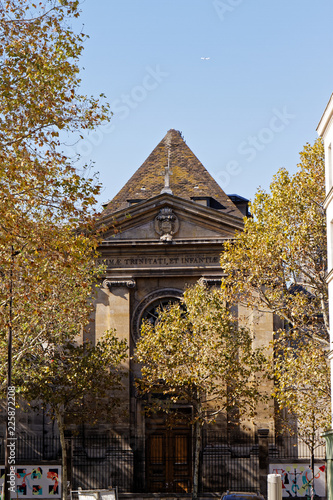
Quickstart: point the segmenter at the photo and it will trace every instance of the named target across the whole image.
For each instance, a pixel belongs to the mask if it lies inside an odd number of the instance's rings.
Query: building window
[[[183,293],[181,290],[173,289],[161,289],[150,294],[138,305],[133,315],[132,332],[132,336],[135,343],[139,337],[141,325],[143,320],[146,319],[154,325],[158,319],[159,310],[164,309],[176,302],[180,302]]]

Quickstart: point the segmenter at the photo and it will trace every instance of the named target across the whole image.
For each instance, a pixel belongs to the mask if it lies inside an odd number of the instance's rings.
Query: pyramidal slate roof
[[[169,183],[172,194],[181,198],[194,201],[200,198],[210,198],[216,201],[214,208],[222,212],[242,218],[242,214],[209,173],[187,145],[178,130],[170,129],[165,136],[135,173],[118,193],[105,207],[104,215],[114,213],[129,207],[131,203],[147,200],[159,195],[165,186],[165,172],[169,159],[170,170]]]

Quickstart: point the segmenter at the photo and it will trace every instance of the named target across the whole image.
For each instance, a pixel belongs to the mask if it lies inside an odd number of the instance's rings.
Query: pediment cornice
[[[124,231],[136,226],[144,224],[158,216],[161,210],[165,209],[169,209],[178,216],[190,222],[199,224],[218,231],[228,231],[231,235],[236,231],[241,231],[244,225],[243,220],[235,216],[223,213],[215,209],[201,205],[193,201],[188,201],[176,196],[168,194],[162,194],[146,201],[140,202],[113,214],[108,214],[104,217],[101,217],[99,223],[105,227],[110,228],[110,231],[106,230],[106,236],[118,230]]]

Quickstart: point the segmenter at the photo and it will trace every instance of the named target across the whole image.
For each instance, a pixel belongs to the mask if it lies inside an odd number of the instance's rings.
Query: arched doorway
[[[175,493],[179,492],[188,493],[192,491],[192,431],[191,420],[192,408],[184,406],[185,407],[169,408],[168,413],[162,412],[145,414],[144,428],[145,432],[145,466],[146,488],[149,493]],[[139,337],[142,321],[147,320],[154,325],[158,319],[159,312],[168,308],[172,304],[181,300],[182,292],[174,289],[165,289],[153,293],[146,297],[139,306],[134,317],[134,333],[135,340]],[[151,398],[163,396],[151,394]]]

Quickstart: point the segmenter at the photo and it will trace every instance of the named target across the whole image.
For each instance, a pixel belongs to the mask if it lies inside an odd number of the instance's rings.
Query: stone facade
[[[100,249],[101,260],[106,266],[105,275],[101,281],[96,299],[95,316],[84,336],[94,343],[109,329],[115,329],[119,338],[126,339],[130,349],[125,367],[131,373],[124,381],[123,401],[126,415],[116,425],[107,423],[90,429],[88,421],[85,432],[93,434],[114,433],[144,438],[147,424],[144,414],[144,402],[138,398],[134,386],[134,379],[138,372],[131,360],[139,334],[142,318],[153,315],[157,307],[179,299],[187,287],[202,279],[210,286],[219,286],[222,275],[220,260],[224,242],[233,238],[236,232],[242,231],[244,215],[248,215],[247,200],[237,195],[227,196],[192,152],[178,131],[170,130],[143,164],[115,197],[105,207],[100,222],[106,229]],[[274,331],[273,316],[269,311],[250,311],[234,304],[240,323],[245,324],[253,331],[256,345],[264,345],[268,349]],[[43,414],[38,415],[29,411],[17,412],[17,429],[22,434],[52,436],[56,434],[56,426]],[[274,429],[274,408],[260,407],[256,421],[244,422],[249,429],[264,428]],[[226,418],[221,417],[214,427],[214,432],[226,432]],[[269,391],[271,387],[263,387],[264,391]]]
[[[96,301],[96,317],[90,334],[95,341],[109,328],[115,328],[120,338],[125,338],[130,346],[130,357],[133,353],[142,319],[153,313],[157,306],[179,298],[186,287],[202,279],[210,285],[218,286],[222,276],[220,257],[224,242],[233,238],[236,232],[243,229],[243,217],[247,212],[247,200],[236,195],[227,196],[210,175],[188,147],[179,132],[171,129],[124,187],[105,208],[101,221],[107,229],[100,249],[101,259],[106,265],[106,273]],[[128,416],[119,430],[131,432],[134,436],[144,436],[146,427],[142,401],[137,398],[133,383],[137,370],[128,358],[127,366],[133,371],[127,382],[125,394]],[[251,311],[235,307],[241,323],[246,323],[255,335],[255,344],[269,346],[274,328],[272,314],[268,311]],[[263,427],[274,430],[273,409],[261,407],[256,422],[246,422],[250,429]],[[221,418],[215,427],[216,432],[225,430],[225,419]]]
[[[326,195],[324,206],[326,211],[327,227],[327,279],[329,295],[329,312],[331,337],[330,342],[331,354],[333,349],[333,275],[333,158],[332,154],[333,142],[333,93],[317,128],[317,132],[322,138],[324,142],[325,158],[325,173]],[[331,357],[331,369],[333,362]],[[331,385],[333,389],[333,383]]]

